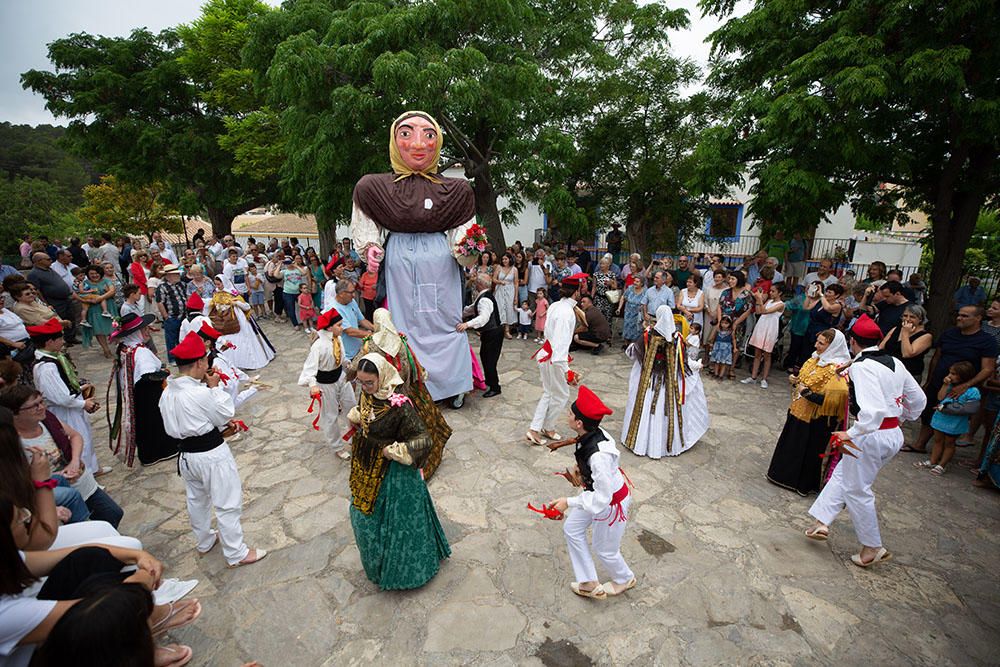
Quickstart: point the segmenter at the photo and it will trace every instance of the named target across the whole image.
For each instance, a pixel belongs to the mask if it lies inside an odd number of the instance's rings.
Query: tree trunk
[[[333,251],[337,242],[337,229],[338,217],[318,213],[315,214],[319,236],[319,241],[320,247],[319,251],[321,259],[324,263]]]
[[[473,182],[473,187],[475,196],[476,212],[486,230],[488,238],[495,252],[503,252],[507,246],[497,204],[497,197],[491,180],[489,163],[478,166],[479,172]]]
[[[952,309],[953,294],[961,282],[964,257],[973,233],[980,208],[984,200],[982,197],[956,197],[957,205],[951,211],[935,213],[932,217],[933,245],[934,253],[931,269],[927,307],[930,324],[929,328],[936,336],[953,324]]]
[[[232,226],[233,220],[245,210],[237,210],[233,208],[225,208],[205,207],[212,227],[212,231],[214,235],[220,238],[232,233]]]
[[[642,260],[645,265],[649,265],[650,256],[647,254],[649,234],[644,220],[640,219],[628,220],[626,223],[626,233],[629,244],[630,253],[637,253],[643,258]]]

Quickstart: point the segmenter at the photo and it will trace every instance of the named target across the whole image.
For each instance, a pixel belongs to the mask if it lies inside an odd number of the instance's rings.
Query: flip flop
[[[880,547],[873,559],[867,563],[862,561],[861,554],[852,555],[851,560],[854,564],[862,568],[866,568],[876,564],[891,560],[893,556],[884,547]]]
[[[582,590],[578,582],[572,582],[570,585],[572,591],[576,594],[583,597],[602,600],[607,598],[607,593],[599,583],[593,590]]]
[[[189,625],[199,618],[202,612],[202,608],[198,599],[193,599],[184,604],[172,602],[168,604],[168,612],[166,616],[152,626],[151,631],[154,636],[158,636],[168,632],[180,629]],[[185,621],[172,626],[168,622],[179,613],[193,606],[196,611],[191,618]]]
[[[612,580],[606,583],[602,583],[601,586],[608,596],[614,596],[619,595],[635,587],[637,583],[636,577],[632,577],[624,586],[621,590],[616,591],[614,587],[618,586]]]
[[[182,667],[190,662],[193,656],[193,651],[189,646],[176,644],[170,644],[156,647],[154,662],[155,667]]]
[[[815,528],[811,528],[805,531],[806,537],[817,541],[826,541],[829,536],[829,528],[825,526],[820,526]]]
[[[545,444],[544,440],[539,439],[535,436],[534,436],[530,431],[526,433],[526,439],[532,444],[538,446],[544,446]]]

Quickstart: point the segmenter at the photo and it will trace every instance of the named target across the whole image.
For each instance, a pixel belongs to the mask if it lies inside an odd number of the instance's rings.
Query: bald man
[[[37,252],[32,256],[33,266],[26,279],[37,289],[47,303],[54,309],[61,319],[67,320],[72,323],[66,334],[67,344],[77,344],[76,335],[77,329],[80,319],[80,306],[72,290],[59,274],[51,268],[52,260],[46,252]]]

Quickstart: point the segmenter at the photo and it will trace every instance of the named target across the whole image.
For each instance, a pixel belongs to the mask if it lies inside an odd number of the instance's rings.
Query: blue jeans
[[[99,488],[86,500],[86,504],[91,513],[90,519],[94,520],[105,521],[117,528],[124,514],[123,510],[117,504],[104,490]]]
[[[168,352],[179,344],[179,331],[181,326],[182,320],[177,318],[168,318],[163,321],[163,329],[168,357],[168,361],[173,362],[175,358]]]
[[[57,480],[58,484],[53,490],[56,505],[67,508],[71,513],[71,517],[69,523],[75,523],[85,521],[90,519],[90,511],[86,503],[79,492],[70,485],[62,476],[54,475],[53,479]]]
[[[297,294],[290,294],[282,291],[282,299],[285,312],[293,326],[298,326],[299,324],[296,313],[296,308]]]

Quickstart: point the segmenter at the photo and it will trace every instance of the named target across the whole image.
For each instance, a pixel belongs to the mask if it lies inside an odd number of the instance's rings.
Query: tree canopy
[[[714,92],[728,104],[725,124],[707,130],[698,149],[698,172],[693,182],[706,191],[722,183],[736,184],[745,167],[753,179],[751,210],[757,219],[789,231],[808,231],[845,201],[872,220],[904,219],[906,209],[922,209],[930,215],[934,257],[931,276],[931,319],[938,330],[947,323],[951,292],[960,278],[963,258],[981,208],[993,204],[1000,189],[1000,76],[1000,48],[994,34],[1000,15],[997,4],[965,0],[813,2],[805,5],[791,0],[759,0],[748,14],[730,19],[712,35],[715,60],[709,80]],[[732,0],[702,0],[701,8],[724,19],[733,12]]]
[[[179,231],[183,228],[180,212],[163,204],[163,188],[156,184],[138,185],[120,182],[113,176],[104,176],[99,184],[89,185],[83,189],[84,204],[76,212],[81,221],[97,229],[131,235],[140,234],[148,237],[155,231]]]

